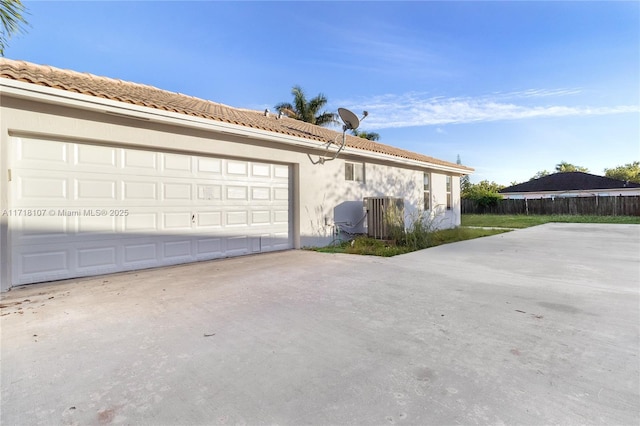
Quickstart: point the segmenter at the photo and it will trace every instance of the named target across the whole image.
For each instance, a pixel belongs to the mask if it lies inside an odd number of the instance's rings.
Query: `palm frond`
[[[299,85],[294,85],[291,92],[293,99],[293,104],[285,102],[279,104],[275,106],[276,111],[281,111],[293,118],[313,124],[322,125],[337,123],[337,115],[333,113],[323,113],[318,115],[319,110],[328,102],[326,98],[322,93],[308,101],[303,90]]]
[[[0,0],[0,56],[4,56],[4,50],[10,37],[16,33],[23,32],[22,25],[27,23],[26,19],[22,15],[26,13],[25,7],[20,0]]]
[[[330,124],[338,123],[337,116],[337,115],[338,114],[325,112],[315,117],[315,124],[322,126]]]
[[[319,95],[310,100],[308,104],[309,109],[312,111],[314,115],[318,113],[323,106],[327,104],[327,99],[323,94],[319,94]]]

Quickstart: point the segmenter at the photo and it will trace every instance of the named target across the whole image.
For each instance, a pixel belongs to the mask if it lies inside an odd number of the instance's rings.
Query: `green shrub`
[[[436,227],[435,224],[435,216],[431,216],[430,213],[420,210],[416,212],[408,218],[408,223],[405,228],[405,220],[403,211],[395,208],[390,208],[385,217],[390,240],[393,244],[405,248],[409,251],[419,250],[430,246],[431,236]]]
[[[401,244],[405,233],[404,224],[404,209],[395,204],[392,204],[386,208],[384,218],[387,235],[394,244]]]
[[[408,247],[411,251],[418,250],[429,247],[431,242],[433,232],[435,227],[434,224],[434,218],[430,216],[427,212],[419,211],[411,218],[410,223],[404,233],[402,241],[402,245]]]
[[[481,190],[483,191],[478,191],[474,193],[470,196],[470,199],[473,200],[476,205],[483,208],[486,207],[496,206],[503,197],[499,194],[494,192]]]

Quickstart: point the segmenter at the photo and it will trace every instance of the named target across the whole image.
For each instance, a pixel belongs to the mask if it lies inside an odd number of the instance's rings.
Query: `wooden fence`
[[[462,198],[461,210],[463,214],[496,214],[551,215],[591,215],[614,216],[640,216],[640,196],[596,196],[592,197],[565,197],[530,199],[499,199],[496,205],[488,206],[480,206],[472,200]]]

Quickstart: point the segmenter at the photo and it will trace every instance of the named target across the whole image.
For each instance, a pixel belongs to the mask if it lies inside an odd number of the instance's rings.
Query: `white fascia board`
[[[359,150],[353,148],[345,147],[342,152],[363,157],[378,159],[415,167],[430,169],[454,173],[462,175],[468,175],[472,173],[470,170],[456,167],[446,166],[438,164],[415,160],[390,155],[382,153],[378,153],[370,151]]]
[[[323,149],[327,143],[284,134],[199,117],[111,100],[74,92],[4,78],[0,78],[0,94],[5,93],[14,97],[32,100],[51,104],[62,105],[80,109],[155,122],[205,130],[279,143],[315,149]],[[388,161],[414,167],[425,168],[460,174],[470,174],[470,170],[403,158],[381,153],[345,147],[342,152],[366,158]]]

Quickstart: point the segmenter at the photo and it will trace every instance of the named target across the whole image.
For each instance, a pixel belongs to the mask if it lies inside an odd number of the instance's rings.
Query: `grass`
[[[462,226],[492,227],[515,228],[524,228],[552,222],[571,223],[598,223],[621,224],[640,224],[640,217],[636,216],[591,216],[569,215],[506,215],[474,214],[466,214],[461,216],[461,222]]]
[[[367,237],[358,237],[350,242],[345,242],[338,245],[316,248],[312,249],[316,251],[326,253],[342,253],[366,255],[372,255],[384,257],[389,257],[414,251],[413,248]],[[440,245],[498,234],[509,231],[502,229],[482,229],[458,227],[458,228],[447,229],[434,231],[429,234],[429,240],[426,248]]]
[[[309,249],[325,253],[342,253],[388,257],[411,252],[420,249],[508,232],[510,228],[525,228],[552,222],[571,223],[599,223],[622,224],[640,224],[640,217],[634,216],[589,216],[567,215],[483,215],[468,214],[462,215],[461,222],[462,226],[457,228],[429,231],[422,229],[417,229],[416,234],[425,237],[427,243],[417,247],[413,247],[388,241],[384,241],[362,236],[350,241],[331,246]]]

